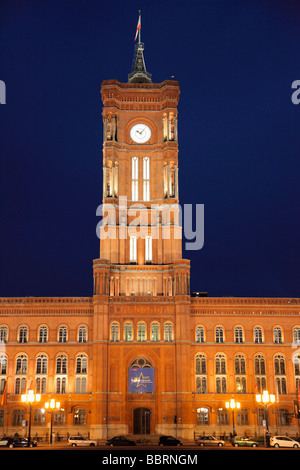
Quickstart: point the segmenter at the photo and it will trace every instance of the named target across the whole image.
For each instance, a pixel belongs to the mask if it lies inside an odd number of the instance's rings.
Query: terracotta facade
[[[5,403],[0,406],[0,432],[8,434],[25,432],[24,420],[28,420],[28,405],[21,403],[21,395],[28,386],[41,394],[41,402],[33,405],[32,435],[45,436],[49,431],[50,413],[42,411],[44,402],[54,397],[61,402],[61,411],[55,413],[54,430],[63,436],[78,433],[102,439],[118,434],[171,434],[191,439],[198,433],[230,434],[232,428],[232,415],[225,407],[225,402],[234,397],[242,406],[234,414],[237,431],[251,435],[263,433],[263,409],[255,402],[255,392],[265,389],[276,395],[276,403],[268,407],[270,429],[294,435],[298,432],[298,421],[294,414],[297,381],[300,377],[300,370],[295,359],[300,341],[300,299],[254,298],[216,298],[190,295],[190,262],[181,258],[181,229],[178,216],[179,189],[178,184],[178,119],[179,83],[171,80],[156,84],[148,80],[122,83],[115,80],[103,81],[101,89],[103,108],[103,217],[106,223],[100,228],[100,257],[93,262],[94,295],[90,298],[0,298],[0,319],[1,393],[7,380]],[[131,390],[129,369],[140,369],[144,377],[149,370],[154,368],[151,393],[146,387],[144,392]],[[151,132],[150,138],[143,143],[133,141],[131,130],[137,124],[147,125]]]

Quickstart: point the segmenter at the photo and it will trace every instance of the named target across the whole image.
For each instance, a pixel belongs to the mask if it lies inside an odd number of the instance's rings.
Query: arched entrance
[[[142,407],[134,409],[133,416],[133,433],[136,434],[150,434],[150,423],[151,411],[147,408]]]

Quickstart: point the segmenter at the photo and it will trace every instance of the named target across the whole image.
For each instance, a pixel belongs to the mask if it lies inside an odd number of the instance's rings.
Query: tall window
[[[124,340],[127,341],[132,341],[133,339],[133,327],[131,323],[127,322],[124,326]]]
[[[66,387],[67,385],[67,357],[63,354],[61,354],[57,357],[56,362],[56,378],[55,382],[56,386],[55,389],[55,393],[62,394],[66,393],[67,391]]]
[[[19,343],[27,343],[28,341],[28,328],[25,326],[21,326],[19,330],[19,337],[18,339]]]
[[[22,354],[17,357],[16,362],[16,369],[15,390],[15,394],[20,394],[24,393],[25,389],[27,375],[27,371],[28,361],[26,356]]]
[[[274,359],[274,363],[276,387],[276,392],[279,394],[287,394],[286,372],[285,362],[285,358],[281,354],[277,354]]]
[[[235,328],[235,343],[243,343],[243,331],[242,327],[238,326],[236,327]]]
[[[151,341],[159,341],[159,323],[156,322],[151,324]]]
[[[146,264],[148,261],[148,263],[152,262],[152,236],[149,236],[149,235],[145,237],[145,258]]]
[[[169,342],[173,341],[173,326],[170,322],[166,322],[164,326],[164,339]]]
[[[197,326],[196,329],[196,342],[203,343],[205,342],[205,336],[204,327],[200,326]]]
[[[235,375],[236,393],[246,393],[246,364],[245,357],[241,354],[239,354],[235,356]]]
[[[84,354],[80,354],[76,359],[76,370],[75,389],[75,393],[86,393],[87,389],[87,356]]]
[[[254,329],[254,342],[258,344],[264,343],[263,342],[263,331],[261,327],[260,326],[256,326]]]
[[[282,344],[283,342],[283,338],[282,331],[281,327],[275,327],[273,331],[274,335],[274,343],[278,344]]]
[[[265,358],[262,354],[257,354],[254,359],[254,365],[255,377],[256,387],[257,393],[263,393],[264,390],[267,390],[266,369],[266,365]]]
[[[219,326],[217,326],[215,330],[215,339],[216,343],[223,343],[224,341],[224,332],[223,327]]]
[[[150,161],[148,157],[144,157],[143,160],[143,200],[146,201],[150,201]]]
[[[65,326],[61,326],[59,329],[58,338],[58,342],[61,343],[66,343],[67,341],[67,327]]]
[[[132,200],[134,201],[138,201],[138,159],[137,157],[133,157],[132,160]]]
[[[36,393],[40,393],[42,394],[46,393],[47,377],[48,362],[47,357],[45,354],[41,354],[37,357],[36,364],[36,370],[35,385],[35,389]]]
[[[137,239],[135,235],[131,235],[130,238],[130,262],[132,263],[136,263],[137,261]]]
[[[111,341],[115,342],[119,341],[119,324],[115,322],[114,322],[112,323],[111,324]]]
[[[0,343],[5,343],[7,342],[8,334],[8,328],[5,326],[1,326],[0,329]]]
[[[48,334],[48,330],[46,326],[41,326],[39,329],[39,337],[38,339],[39,343],[46,343],[47,341]]]
[[[299,344],[300,344],[300,327],[295,327],[293,330],[293,342]]]
[[[196,393],[207,393],[207,373],[206,358],[204,354],[197,354],[195,361],[195,366],[196,388]]]
[[[78,332],[78,341],[79,343],[83,343],[87,342],[87,330],[86,326],[80,326]]]
[[[146,327],[145,323],[142,322],[138,324],[137,340],[140,341],[145,341],[146,339]]]
[[[217,354],[215,358],[215,364],[216,384],[216,393],[227,393],[227,388],[226,367],[226,359],[224,355],[222,354]]]

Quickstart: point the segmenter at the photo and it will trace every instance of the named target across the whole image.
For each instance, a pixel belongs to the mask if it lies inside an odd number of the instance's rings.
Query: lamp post
[[[233,432],[233,436],[235,436],[236,435],[234,421],[234,412],[235,408],[239,409],[240,407],[240,403],[235,401],[235,399],[231,399],[230,402],[226,402],[225,405],[227,409],[231,409],[232,410],[232,414]]]
[[[45,408],[47,409],[51,409],[51,415],[50,434],[50,444],[52,444],[53,440],[52,436],[53,424],[54,413],[54,409],[59,410],[60,408],[60,402],[56,402],[55,399],[51,399],[50,402],[46,402],[45,404]]]
[[[33,390],[28,390],[28,392],[24,394],[21,395],[21,401],[24,403],[29,403],[29,417],[28,436],[28,447],[30,447],[31,439],[31,429],[32,409],[32,403],[37,402],[39,402],[41,399],[41,395],[39,394],[34,394]]]
[[[268,406],[269,406],[274,403],[275,403],[276,399],[275,395],[269,393],[268,391],[264,390],[262,394],[257,394],[256,397],[256,402],[258,403],[262,403],[264,406],[264,417],[266,424],[266,431],[269,432],[268,413]]]

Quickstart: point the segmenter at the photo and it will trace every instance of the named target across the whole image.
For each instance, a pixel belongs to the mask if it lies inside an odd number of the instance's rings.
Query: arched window
[[[47,368],[48,362],[47,357],[45,354],[41,354],[37,357],[36,364],[36,374],[47,374]]]
[[[146,201],[150,201],[150,161],[148,157],[144,157],[143,160],[143,200]]]
[[[204,407],[202,407],[197,409],[197,425],[208,425],[209,423],[209,409]]]
[[[56,362],[56,366],[55,393],[60,394],[68,393],[67,392],[67,359],[66,355],[62,354],[61,354],[57,356]]]
[[[16,376],[15,383],[15,394],[21,394],[25,392],[25,390],[27,375],[28,360],[26,355],[22,354],[21,354],[17,357],[16,362],[16,367],[15,372]]]
[[[124,326],[124,340],[127,341],[132,341],[133,339],[133,328],[132,323],[128,322],[126,322]]]
[[[131,235],[130,238],[129,243],[130,241],[130,262],[132,263],[136,263],[137,261],[137,238],[135,235]]]
[[[235,327],[234,335],[235,337],[235,343],[243,343],[244,339],[243,341],[243,328],[240,326],[239,326]]]
[[[196,329],[196,342],[200,343],[204,343],[205,341],[205,334],[204,327],[200,326],[197,326]]]
[[[246,364],[245,357],[241,354],[237,354],[235,357],[235,377],[236,393],[246,393]]]
[[[172,323],[168,322],[166,322],[164,326],[164,340],[168,342],[172,342],[173,340],[173,327]]]
[[[111,323],[111,329],[110,327],[111,332],[110,336],[112,337],[110,338],[112,342],[116,342],[119,341],[119,324],[115,322]]]
[[[274,358],[274,370],[275,374],[276,390],[277,394],[287,394],[287,389],[286,372],[285,359],[283,355],[279,354],[277,354]]]
[[[138,325],[137,336],[137,340],[140,341],[145,341],[146,339],[146,326],[144,322],[140,322]]]
[[[159,327],[160,327],[158,322],[155,322],[151,324],[151,341],[159,341]]]
[[[149,235],[145,237],[145,262],[147,263],[151,263],[152,261],[152,236],[149,236]]]
[[[224,332],[223,327],[219,326],[217,326],[215,330],[215,339],[216,343],[224,343]]]
[[[264,343],[263,342],[263,331],[262,327],[258,326],[257,325],[254,329],[254,342],[258,344]]]
[[[21,326],[19,329],[18,339],[19,343],[23,343],[23,344],[28,342],[28,328],[25,326]]]
[[[87,389],[87,357],[85,354],[81,354],[77,356],[76,361],[76,370],[75,389],[75,393],[79,394],[80,393],[86,393]]]
[[[133,157],[132,160],[132,201],[138,201],[138,159],[137,157]]]
[[[207,393],[207,369],[206,358],[204,354],[198,353],[195,359],[195,369],[196,389],[196,393]]]
[[[293,342],[297,344],[300,344],[300,327],[294,327],[293,330]]]
[[[18,356],[16,362],[16,375],[26,375],[27,373],[27,357],[24,355],[22,354]]]
[[[263,393],[264,390],[267,390],[266,366],[265,358],[262,354],[257,354],[254,359],[255,384],[256,392],[259,393]]]
[[[283,338],[282,331],[281,327],[274,327],[273,333],[274,335],[274,343],[278,344],[282,344],[283,342]]]
[[[0,329],[0,343],[6,343],[8,338],[8,328],[5,326],[1,326]]]
[[[56,374],[67,374],[67,359],[66,355],[62,354],[59,354],[56,360]]]
[[[81,354],[77,356],[76,361],[76,374],[87,374],[87,357],[85,354]]]
[[[59,328],[58,337],[58,342],[61,343],[66,343],[67,341],[67,328],[66,326],[62,326]]]
[[[42,326],[39,328],[39,332],[38,341],[40,343],[47,343],[48,335],[48,330],[47,326]]]
[[[6,355],[2,354],[0,356],[0,376],[6,375],[7,373],[7,359]]]
[[[85,326],[80,326],[78,330],[78,342],[81,343],[86,343],[87,341],[87,327]]]
[[[215,363],[216,385],[216,393],[227,393],[227,388],[226,367],[226,360],[225,355],[220,353],[216,355],[215,359]]]
[[[86,410],[84,409],[77,408],[74,412],[74,425],[86,425]]]

